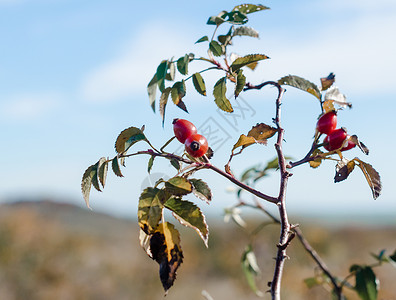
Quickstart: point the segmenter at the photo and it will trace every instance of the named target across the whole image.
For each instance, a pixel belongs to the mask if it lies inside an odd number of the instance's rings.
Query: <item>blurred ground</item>
[[[137,222],[120,219],[69,205],[46,201],[6,204],[0,205],[0,300],[27,299],[61,300],[94,299],[135,299],[148,300],[163,299],[163,291],[158,276],[158,267],[139,246]],[[245,233],[235,225],[209,219],[210,234],[208,250],[196,233],[180,226],[183,250],[185,259],[178,272],[178,278],[165,299],[170,300],[185,299],[194,300],[203,300],[202,290],[206,290],[215,300],[230,299],[260,299],[248,288],[240,264],[240,257],[249,240]],[[383,249],[387,249],[390,255],[396,248],[396,227],[348,226],[329,227],[299,220],[302,230],[334,274],[345,277],[351,264],[370,264],[374,262],[370,252],[378,253]],[[295,238],[288,252],[291,260],[287,260],[283,282],[283,299],[330,299],[329,294],[321,287],[308,289],[302,279],[314,276],[315,265]],[[265,292],[267,282],[271,280],[275,247],[278,237],[278,228],[274,224],[266,227],[255,241],[257,255],[262,272],[259,288]],[[382,284],[378,299],[388,300],[396,298],[396,288],[394,281],[396,269],[387,264],[375,270]],[[348,299],[357,299],[353,293],[348,294]],[[267,293],[263,299],[270,299]]]

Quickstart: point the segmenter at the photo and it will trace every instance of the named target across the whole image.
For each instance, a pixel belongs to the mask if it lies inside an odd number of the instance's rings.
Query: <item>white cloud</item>
[[[41,94],[25,94],[15,95],[9,98],[4,100],[1,109],[1,115],[2,120],[22,121],[23,120],[31,121],[42,117],[52,111],[57,107],[58,107],[61,101],[61,97],[57,94],[53,93],[43,93]]]

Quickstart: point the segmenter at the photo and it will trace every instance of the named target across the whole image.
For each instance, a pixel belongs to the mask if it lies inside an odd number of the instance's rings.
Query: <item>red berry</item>
[[[197,133],[197,129],[194,124],[184,119],[174,119],[172,123],[175,136],[182,143],[186,142],[185,141],[188,137]]]
[[[344,128],[340,128],[333,131],[333,132],[326,136],[324,140],[324,148],[329,151],[337,150],[338,149],[342,147],[344,143],[347,136],[346,130]]]
[[[328,134],[332,133],[336,128],[337,122],[337,116],[335,111],[331,111],[324,114],[318,119],[316,127],[317,131],[321,133]]]
[[[208,148],[208,144],[207,140],[204,136],[197,134],[193,134],[188,137],[185,142],[185,149],[187,153],[194,157],[202,157],[207,152]]]
[[[354,142],[349,139],[348,139],[348,143],[340,150],[342,151],[346,151],[351,149],[355,147],[357,145]],[[349,136],[347,137],[349,138]]]

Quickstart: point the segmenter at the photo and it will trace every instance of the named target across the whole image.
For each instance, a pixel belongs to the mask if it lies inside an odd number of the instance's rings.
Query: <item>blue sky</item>
[[[234,125],[217,112],[211,96],[205,98],[189,89],[185,101],[190,111],[188,115],[169,104],[164,129],[158,114],[153,114],[148,104],[146,86],[160,61],[191,52],[205,56],[205,44],[193,45],[200,36],[212,34],[213,27],[206,25],[207,18],[241,3],[236,1],[160,1],[140,2],[130,1],[0,0],[0,34],[2,41],[0,52],[0,118],[2,146],[0,199],[51,197],[83,205],[80,189],[80,182],[83,170],[102,156],[114,156],[114,140],[120,131],[130,126],[146,126],[146,134],[154,144],[161,145],[172,135],[171,120],[175,117],[187,118],[203,128],[208,120],[217,122],[231,137],[219,148],[213,160],[216,165],[223,166],[227,161],[230,149],[240,134],[245,133],[257,122],[270,123],[273,115],[274,90],[246,93],[242,98],[252,109]],[[260,39],[242,38],[235,41],[232,51],[240,54],[265,53],[272,59],[261,63],[256,72],[246,72],[249,81],[259,83],[265,80],[276,80],[285,75],[294,74],[318,83],[320,78],[331,72],[336,73],[336,84],[353,104],[353,109],[339,113],[339,123],[358,135],[372,151],[367,157],[354,148],[348,155],[349,159],[357,156],[374,166],[382,175],[383,193],[375,202],[360,170],[356,170],[348,181],[334,185],[334,165],[329,162],[316,171],[304,165],[294,170],[288,192],[290,213],[355,212],[365,214],[396,214],[395,188],[392,161],[395,125],[394,76],[396,45],[394,34],[396,27],[396,3],[390,0],[370,1],[266,1],[271,10],[252,14],[248,24],[260,32]],[[146,171],[148,156],[127,161],[123,180],[110,175],[103,193],[92,192],[91,205],[95,211],[134,216],[142,183],[148,180]],[[283,113],[286,136],[285,153],[296,158],[304,156],[310,145],[319,107],[314,97],[288,87],[284,98]],[[212,206],[201,205],[206,213],[221,214],[221,208],[233,204],[233,196],[224,190],[231,185],[206,171],[201,176],[212,184],[215,196]],[[233,171],[239,175],[244,168],[274,158],[272,143],[266,148],[258,145],[247,150],[245,155],[234,159]],[[174,175],[173,169],[164,161],[154,166],[153,173]],[[276,194],[277,175],[260,184],[263,190]],[[217,74],[208,74],[205,78],[209,87],[214,84]]]

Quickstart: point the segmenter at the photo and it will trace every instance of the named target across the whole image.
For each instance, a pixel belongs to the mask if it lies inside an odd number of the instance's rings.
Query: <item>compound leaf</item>
[[[121,132],[117,138],[115,144],[115,148],[116,152],[120,154],[126,152],[131,146],[137,142],[142,141],[147,141],[147,140],[142,130],[136,127],[129,127]]]
[[[299,89],[307,92],[311,94],[320,100],[321,100],[321,94],[319,88],[313,83],[305,79],[298,76],[292,75],[288,75],[278,80],[279,85],[288,85]]]
[[[233,112],[233,109],[230,102],[226,97],[226,77],[221,77],[216,83],[213,90],[213,94],[215,98],[215,102],[218,107],[222,110],[228,112]]]
[[[208,227],[206,223],[205,218],[201,211],[193,202],[185,201],[175,197],[171,197],[164,203],[165,207],[172,211],[175,218],[183,225],[194,229],[200,236],[205,244],[208,248],[208,238],[209,232]]]

